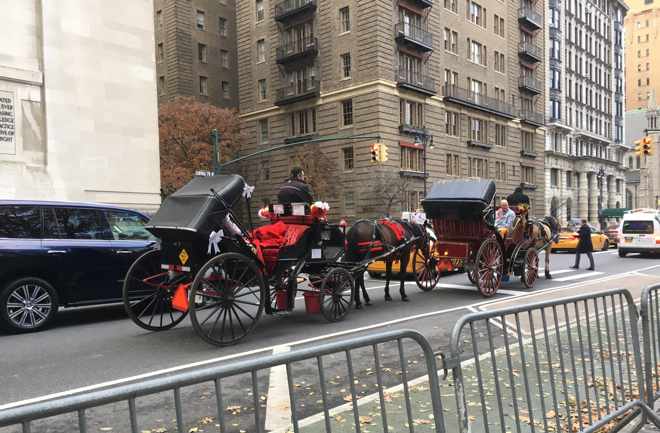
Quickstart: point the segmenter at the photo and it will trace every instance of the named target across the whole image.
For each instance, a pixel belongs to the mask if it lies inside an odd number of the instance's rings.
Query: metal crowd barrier
[[[660,398],[660,283],[646,288],[645,288],[642,294],[641,301],[641,309],[642,327],[644,350],[644,366],[646,386],[646,401],[648,405],[652,407],[656,399]]]
[[[10,426],[20,426],[23,433],[30,433],[34,421],[65,414],[76,414],[78,423],[78,430],[82,433],[89,431],[87,411],[92,408],[119,402],[126,402],[131,433],[139,433],[144,430],[139,425],[139,417],[136,405],[136,398],[164,392],[173,392],[177,432],[188,433],[184,420],[185,403],[181,397],[181,388],[209,382],[213,384],[217,406],[217,418],[219,430],[226,433],[226,407],[223,397],[223,379],[250,373],[254,413],[254,431],[264,432],[263,419],[260,406],[257,378],[258,371],[278,366],[286,366],[292,427],[295,433],[300,431],[298,412],[300,408],[295,399],[294,379],[297,373],[292,367],[293,363],[304,361],[315,361],[323,404],[325,432],[331,433],[330,405],[323,360],[327,356],[345,355],[345,374],[349,381],[350,394],[355,432],[361,432],[354,367],[352,352],[359,349],[371,351],[380,403],[380,416],[387,426],[386,395],[379,349],[386,343],[394,345],[401,370],[401,380],[406,401],[406,416],[409,421],[410,433],[413,433],[413,410],[410,403],[410,393],[407,374],[407,354],[404,350],[404,342],[416,344],[423,354],[425,372],[437,372],[435,358],[429,342],[416,331],[403,330],[382,332],[366,336],[357,337],[245,361],[238,361],[223,365],[212,366],[98,390],[0,411],[0,428]],[[429,391],[435,431],[444,433],[443,413],[439,390],[438,373],[429,375]],[[76,431],[74,427],[65,431]]]

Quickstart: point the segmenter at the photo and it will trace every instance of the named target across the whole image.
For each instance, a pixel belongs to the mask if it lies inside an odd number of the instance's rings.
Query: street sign
[[[213,172],[205,170],[199,170],[195,172],[195,176],[202,177],[213,176]]]

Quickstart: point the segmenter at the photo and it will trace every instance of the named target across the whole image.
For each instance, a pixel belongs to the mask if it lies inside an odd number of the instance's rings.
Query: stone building
[[[624,21],[625,32],[626,68],[626,111],[646,108],[651,96],[660,97],[660,3],[649,0],[629,0],[625,3],[631,8]]]
[[[563,223],[576,219],[586,219],[594,225],[598,222],[600,209],[621,207],[624,201],[625,181],[623,162],[627,148],[624,143],[624,63],[623,22],[627,9],[625,4],[617,0],[601,0],[586,3],[578,0],[551,0],[548,4],[548,44],[547,57],[548,85],[546,118],[547,124],[545,156],[546,176],[546,208]]]
[[[626,193],[625,208],[660,208],[660,158],[657,150],[660,138],[660,134],[653,132],[646,133],[646,129],[658,129],[660,115],[660,111],[651,98],[648,108],[633,110],[626,113],[626,142],[630,149],[625,156],[626,174]],[[634,142],[647,135],[653,139],[653,153],[647,157],[636,155]]]
[[[161,103],[179,96],[188,96],[222,107],[237,108],[237,94],[238,90],[236,44],[236,9],[235,0],[154,0],[154,22],[156,35],[155,46],[158,82],[158,98]]]
[[[333,216],[361,217],[417,208],[430,182],[460,177],[491,178],[497,182],[498,195],[506,196],[523,181],[533,202],[533,213],[544,214],[544,141],[545,70],[544,5],[542,0],[497,1],[493,0],[392,0],[383,2],[348,0],[246,0],[238,3],[237,14],[239,85],[239,106],[247,139],[243,153],[291,142],[365,134],[371,138],[315,142],[253,159],[241,169],[256,187],[257,200],[274,200],[277,183],[284,179],[302,153],[327,162],[322,173],[314,173],[333,184],[317,197],[330,202]],[[370,163],[370,147],[377,139],[388,146],[389,160],[383,165]]]
[[[0,0],[0,8],[3,12],[3,35],[12,37],[0,37],[0,199],[31,199],[78,200],[111,203],[141,209],[156,209],[160,202],[160,184],[154,47],[153,4],[151,0],[86,1],[83,8],[80,1]]]

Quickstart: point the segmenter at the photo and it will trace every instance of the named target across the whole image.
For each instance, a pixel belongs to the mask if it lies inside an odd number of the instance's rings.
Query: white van
[[[639,253],[660,252],[660,212],[655,209],[635,209],[624,214],[620,229],[619,247],[618,250],[620,257],[625,257],[627,253]]]

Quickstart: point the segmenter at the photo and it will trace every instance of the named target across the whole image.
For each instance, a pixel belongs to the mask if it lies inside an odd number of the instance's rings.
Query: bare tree
[[[315,194],[315,198],[323,200],[327,200],[337,194],[337,182],[335,177],[337,171],[336,163],[326,156],[319,148],[318,144],[309,144],[298,147],[293,157],[294,165],[301,167],[304,171],[308,182],[311,186]]]
[[[389,217],[395,205],[403,206],[405,196],[410,190],[411,183],[409,178],[405,176],[401,176],[398,172],[389,170],[383,167],[374,178],[370,186],[369,191],[370,196],[374,198],[377,204],[383,211],[384,215]]]

